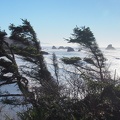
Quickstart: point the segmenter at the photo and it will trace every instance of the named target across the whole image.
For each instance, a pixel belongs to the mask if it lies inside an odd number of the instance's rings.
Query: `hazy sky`
[[[9,33],[8,28],[9,24],[13,22],[16,26],[21,24],[21,22],[20,18],[24,19],[28,19],[31,23],[36,32],[38,37],[41,42],[42,45],[59,45],[64,44],[64,46],[67,42],[63,39],[65,38],[69,38],[70,37],[72,32],[76,25],[79,27],[83,26],[90,27],[91,31],[93,32],[96,39],[100,47],[105,47],[109,44],[113,44],[114,47],[120,47],[120,0],[0,0],[0,26],[1,30],[5,29],[7,33]]]

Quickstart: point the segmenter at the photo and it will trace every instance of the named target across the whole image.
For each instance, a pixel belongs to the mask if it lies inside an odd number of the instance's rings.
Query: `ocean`
[[[104,55],[107,60],[106,61],[106,65],[108,69],[111,73],[111,74],[113,77],[115,73],[117,78],[118,77],[120,76],[120,48],[116,48],[115,50],[107,50],[104,48],[100,48]],[[71,52],[67,52],[67,49],[52,49],[52,47],[43,47],[43,50],[49,53],[49,55],[44,55],[45,60],[48,65],[48,68],[52,61],[51,58],[52,60],[52,54],[55,53],[59,62],[61,61],[59,60],[63,57],[77,57],[84,58],[86,55],[86,51],[83,50],[79,51],[78,50],[79,48],[74,47],[74,50],[76,51]]]

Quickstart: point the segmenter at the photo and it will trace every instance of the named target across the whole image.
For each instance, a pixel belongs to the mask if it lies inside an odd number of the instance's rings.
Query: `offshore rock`
[[[58,49],[54,46],[52,46],[52,49]]]
[[[54,46],[52,46],[52,49],[58,49]]]
[[[115,50],[115,48],[111,45],[113,44],[109,44],[106,49],[107,50]]]
[[[71,47],[68,47],[67,52],[71,52],[75,50]]]
[[[58,50],[59,49],[66,49],[62,46],[59,46]]]

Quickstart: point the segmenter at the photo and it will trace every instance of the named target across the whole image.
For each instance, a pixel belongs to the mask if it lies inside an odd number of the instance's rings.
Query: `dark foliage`
[[[73,57],[69,58],[67,57],[63,57],[61,60],[66,64],[74,64],[78,62],[80,62],[78,61],[82,59],[79,57]]]

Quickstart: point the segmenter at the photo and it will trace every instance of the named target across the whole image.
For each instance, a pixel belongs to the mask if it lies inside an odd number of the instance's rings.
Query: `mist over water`
[[[107,60],[106,63],[108,70],[112,71],[111,72],[111,74],[113,77],[116,71],[116,77],[119,76],[120,76],[120,48],[116,48],[115,50],[107,50],[104,48],[100,48],[102,51],[104,55]],[[71,52],[67,52],[67,49],[52,49],[52,48],[51,46],[47,47],[49,46],[45,46],[44,45],[43,50],[49,53],[49,55],[45,55],[44,57],[45,57],[46,62],[50,64],[51,62],[52,54],[55,53],[58,59],[58,60],[63,57],[78,57],[82,58],[86,56],[86,51],[83,50],[79,51],[77,50],[79,50],[79,46],[75,46],[73,47],[75,51]]]

